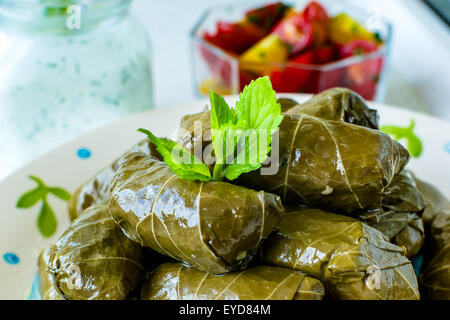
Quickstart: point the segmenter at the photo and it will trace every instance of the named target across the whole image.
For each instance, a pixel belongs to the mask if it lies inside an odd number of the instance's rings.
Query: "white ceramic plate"
[[[35,187],[36,183],[28,178],[29,175],[39,176],[47,185],[62,187],[70,192],[108,164],[144,136],[135,130],[140,127],[151,129],[158,136],[170,136],[184,114],[200,112],[208,101],[204,100],[186,104],[178,107],[151,111],[136,115],[85,135],[62,146],[24,167],[0,182],[0,299],[24,299],[29,295],[31,282],[37,270],[37,258],[39,251],[55,241],[67,226],[69,222],[66,202],[50,195],[47,201],[56,214],[58,222],[57,232],[50,238],[46,239],[40,233],[36,225],[36,221],[40,208],[40,203],[29,209],[16,209],[16,202],[22,194]],[[413,118],[416,124],[414,131],[423,143],[423,154],[418,158],[412,159],[408,167],[424,180],[433,184],[450,197],[450,123],[422,114],[392,107],[379,105],[371,105],[380,112],[382,125],[408,126]],[[289,95],[294,99],[302,101],[309,97],[304,95]],[[236,98],[230,97],[230,102]]]

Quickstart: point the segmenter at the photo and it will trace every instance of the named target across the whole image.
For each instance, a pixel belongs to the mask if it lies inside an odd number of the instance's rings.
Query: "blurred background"
[[[388,19],[393,24],[393,34],[390,65],[387,77],[388,82],[385,103],[431,113],[450,120],[450,50],[450,33],[449,24],[432,10],[427,2],[434,4],[444,17],[450,17],[450,0],[425,1],[421,0],[357,0],[344,3],[353,3],[366,9],[378,8],[380,14]],[[154,49],[155,102],[158,108],[182,102],[189,98],[194,99],[194,92],[190,84],[193,79],[191,61],[192,57],[188,34],[203,13],[213,2],[205,0],[184,1],[178,0],[152,2],[145,0],[136,0],[133,6],[133,10],[147,28],[151,37]],[[240,2],[216,0],[214,6]],[[164,93],[175,87],[178,95],[168,95]],[[252,1],[256,3],[268,3],[268,1]]]
[[[31,160],[73,137],[131,114],[154,108],[166,108],[201,98],[211,89],[226,94],[238,93],[242,87],[252,79],[262,75],[269,75],[276,90],[280,92],[315,93],[333,86],[347,86],[361,94],[367,99],[430,114],[450,121],[450,34],[449,30],[450,0],[323,0],[311,5],[311,1],[286,1],[284,5],[269,1],[217,1],[195,0],[188,1],[110,0],[0,0],[0,179]]]

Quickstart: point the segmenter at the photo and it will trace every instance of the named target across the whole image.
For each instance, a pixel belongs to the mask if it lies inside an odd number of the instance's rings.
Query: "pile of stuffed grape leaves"
[[[424,242],[425,234],[424,226],[421,217],[422,213],[426,207],[426,203],[422,195],[418,190],[415,182],[410,172],[405,170],[396,176],[383,195],[382,205],[383,211],[379,221],[367,221],[369,225],[379,230],[388,237],[391,242],[406,249],[408,258],[413,258],[418,254]]]
[[[450,202],[433,187],[419,180],[408,169],[409,153],[401,144],[379,130],[379,115],[357,94],[348,89],[336,88],[325,91],[302,103],[286,98],[278,98],[266,76],[251,82],[244,90],[235,106],[231,108],[223,97],[211,91],[209,110],[183,117],[175,140],[157,137],[147,129],[138,129],[148,137],[134,146],[76,189],[69,202],[70,226],[51,247],[42,251],[38,260],[41,298],[51,300],[120,300],[129,299],[152,300],[393,300],[450,299]],[[420,272],[412,262],[424,258]],[[276,170],[268,175],[263,171],[270,167]],[[253,137],[247,131],[257,132]]]
[[[319,209],[294,209],[285,214],[282,219],[277,231],[269,237],[262,247],[262,262],[271,265],[275,265],[300,271],[321,280],[324,284],[328,294],[334,299],[391,299],[395,300],[406,299],[419,299],[418,285],[411,262],[406,258],[402,249],[387,241],[382,233],[353,218],[326,212]]]
[[[253,256],[264,239],[275,229],[284,210],[280,200],[277,196],[260,191],[259,192],[224,182],[211,182],[189,181],[181,179],[162,162],[143,153],[134,153],[127,156],[117,171],[111,189],[111,198],[109,204],[110,215],[131,239],[144,246],[213,274],[221,274],[244,268]]]

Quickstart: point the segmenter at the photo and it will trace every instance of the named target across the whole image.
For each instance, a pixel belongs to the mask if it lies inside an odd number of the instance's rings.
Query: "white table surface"
[[[437,17],[434,13],[419,0],[353,0],[360,5],[375,5],[394,25],[394,35],[390,70],[388,76],[388,88],[385,103],[430,113],[450,121],[450,31]],[[149,32],[153,45],[153,61],[156,108],[176,105],[196,98],[192,84],[191,57],[189,43],[189,32],[206,7],[233,2],[224,0],[209,1],[205,0],[174,0],[166,1],[144,0],[135,0],[132,10]]]

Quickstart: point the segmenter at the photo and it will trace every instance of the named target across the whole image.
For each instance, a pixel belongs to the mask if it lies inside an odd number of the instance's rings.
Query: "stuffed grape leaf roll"
[[[41,299],[44,300],[65,300],[63,295],[59,292],[55,285],[54,279],[47,271],[49,260],[50,259],[49,254],[49,249],[42,251],[39,256],[38,260],[39,274],[39,283]]]
[[[354,124],[373,129],[379,129],[379,116],[376,110],[370,109],[362,97],[356,93],[346,88],[333,88],[316,95],[302,104],[299,104],[289,109],[286,113],[291,114],[305,114],[327,120],[340,121]]]
[[[409,160],[409,154],[401,145],[382,132],[342,122],[324,120],[306,115],[286,115],[279,130],[279,155],[278,172],[274,175],[262,175],[257,171],[242,175],[238,180],[238,184],[251,188],[260,189],[280,195],[284,202],[292,204],[304,204],[310,206],[319,207],[341,213],[350,214],[360,210],[370,210],[375,211],[380,209],[383,194],[395,175],[400,172]]]
[[[421,218],[422,213],[426,206],[426,203],[417,187],[413,177],[410,172],[404,170],[395,177],[383,196],[382,204],[383,208],[383,213],[381,214],[380,221],[367,221],[369,225],[380,231],[389,238],[391,242],[401,247],[405,247],[408,258],[415,257],[420,250],[424,242],[425,232],[423,222]]]
[[[418,284],[413,268],[410,262],[404,255],[403,249],[391,244],[382,233],[357,220],[350,217],[326,212],[318,209],[295,209],[283,215],[278,231],[269,237],[263,245],[261,257],[263,263],[294,269],[320,280],[324,283],[327,293],[334,299],[353,299],[357,300],[388,299],[396,300],[403,299],[419,299]]]
[[[257,266],[241,271],[220,276],[215,276],[203,271],[176,263],[168,263],[160,266],[144,283],[141,298],[143,300],[321,300],[324,295],[324,287],[320,281],[304,274],[283,268],[267,266]]]
[[[110,213],[115,220],[130,237],[141,244],[162,254],[187,263],[209,273],[221,274],[245,267],[263,241],[278,224],[280,214],[285,211],[278,196],[222,182],[204,182],[181,179],[164,163],[143,153],[135,153],[127,155],[116,173],[112,186],[111,199],[109,205]]]
[[[69,202],[69,215],[72,221],[73,220],[78,217],[80,213],[91,206],[101,202],[109,197],[109,188],[114,176],[116,170],[124,156],[124,155],[135,152],[142,152],[153,156],[159,158],[160,156],[155,146],[147,139],[140,142],[134,146],[123,155],[117,159],[110,165],[103,169],[77,189],[72,196]]]
[[[292,99],[288,98],[278,98],[277,101],[280,104],[282,113],[286,113],[287,112],[294,107],[298,106],[299,104],[298,102]]]
[[[427,206],[423,214],[423,218],[426,228],[426,240],[424,254],[424,263],[420,280],[424,297],[428,299],[446,300],[450,300],[450,202],[441,192],[434,187],[416,178],[417,184],[427,203]]]
[[[111,217],[105,203],[101,203],[90,207],[77,218],[49,251],[48,273],[53,277],[56,289],[68,300],[124,300],[140,286],[144,273],[142,247],[124,234]]]

